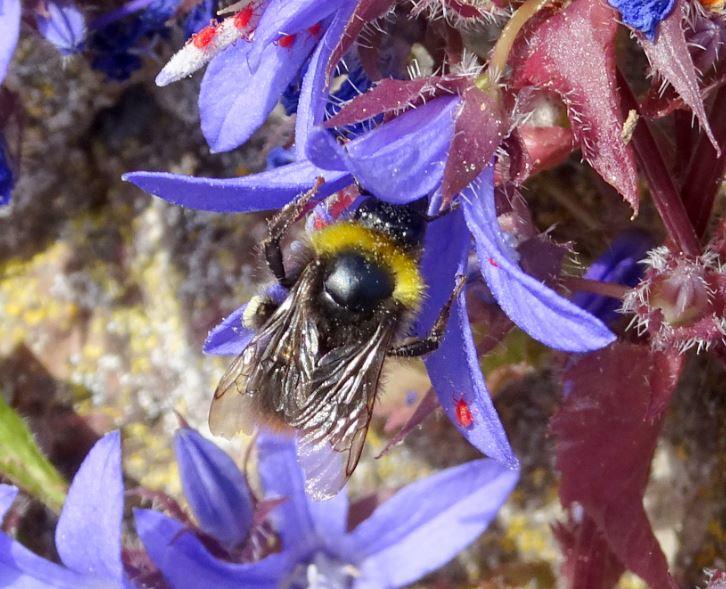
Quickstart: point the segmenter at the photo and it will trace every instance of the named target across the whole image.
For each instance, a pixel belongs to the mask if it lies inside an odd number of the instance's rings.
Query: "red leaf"
[[[528,174],[533,175],[541,171],[557,166],[565,161],[573,149],[573,139],[571,130],[565,127],[555,126],[541,127],[530,125],[523,125],[518,128],[533,169]]]
[[[544,20],[539,19],[538,24],[517,43],[510,63],[513,68],[512,84],[515,89],[531,85],[558,93],[567,107],[574,133],[585,158],[606,181],[616,188],[637,212],[639,200],[637,188],[638,177],[632,150],[621,138],[623,118],[616,86],[615,39],[618,15],[601,0],[574,0],[566,8]]]
[[[333,70],[337,64],[353,43],[365,26],[369,23],[387,13],[393,6],[396,0],[360,0],[345,28],[340,41],[332,53],[327,70],[328,78],[332,75]]]
[[[690,53],[681,23],[683,19],[683,5],[680,1],[676,8],[667,19],[661,22],[655,43],[639,35],[639,40],[653,67],[663,78],[669,82],[696,116],[719,155],[720,149],[711,129],[706,114],[699,86],[697,73]]]
[[[644,346],[619,343],[585,357],[566,372],[565,379],[571,387],[563,406],[552,421],[552,430],[557,439],[557,466],[561,473],[560,499],[566,507],[578,502],[602,531],[611,549],[621,562],[655,589],[675,586],[668,572],[667,562],[650,526],[642,501],[649,474],[650,464],[668,400],[676,385],[682,364],[682,357],[653,351]]]
[[[563,554],[562,575],[568,589],[612,589],[624,571],[624,567],[610,549],[604,535],[600,532],[592,519],[585,514],[580,513],[578,518],[572,515],[579,510],[571,509],[568,523],[559,523],[554,526],[553,531]]]
[[[357,96],[347,104],[338,114],[326,121],[325,125],[329,128],[353,124],[367,120],[381,113],[398,113],[417,104],[425,99],[436,95],[438,78],[430,77],[411,80],[384,79],[373,88],[363,94]]]
[[[454,136],[444,170],[442,186],[444,205],[448,202],[475,179],[490,161],[502,141],[505,131],[504,116],[495,98],[472,85],[464,90],[462,96],[463,104],[456,119]]]

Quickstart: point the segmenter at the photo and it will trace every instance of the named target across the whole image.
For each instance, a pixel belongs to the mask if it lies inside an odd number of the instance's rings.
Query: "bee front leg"
[[[459,275],[455,287],[446,303],[442,308],[428,335],[423,338],[413,339],[402,344],[391,348],[387,352],[387,356],[402,357],[416,357],[424,355],[434,351],[438,348],[440,343],[443,338],[453,304],[461,292],[466,282],[466,276]]]
[[[300,195],[285,205],[268,223],[268,236],[262,243],[266,262],[270,270],[277,280],[284,287],[289,289],[292,285],[292,281],[287,277],[284,265],[281,242],[288,230],[305,212],[310,202],[316,195],[320,187],[324,182],[323,177],[318,177],[310,190]]]

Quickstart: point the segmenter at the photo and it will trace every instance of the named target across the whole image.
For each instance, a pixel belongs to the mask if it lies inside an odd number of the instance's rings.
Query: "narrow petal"
[[[263,66],[262,60],[264,52],[268,50],[270,44],[282,35],[296,35],[311,27],[327,17],[339,6],[341,0],[272,0],[265,10],[254,33],[254,46],[250,54],[250,63],[253,70]]]
[[[18,493],[17,487],[0,483],[0,523],[1,525],[7,512],[12,505]]]
[[[599,349],[614,341],[615,336],[602,322],[527,274],[520,268],[497,220],[494,198],[492,170],[490,166],[474,184],[475,189],[463,194],[463,207],[467,225],[474,237],[481,270],[490,289],[503,311],[522,329],[535,339],[552,348],[572,352],[586,352]]]
[[[247,303],[228,316],[218,325],[211,330],[203,346],[203,352],[210,355],[229,356],[235,356],[240,354],[247,346],[255,332],[245,327],[243,323],[243,318]]]
[[[173,589],[198,589],[203,586],[218,589],[238,589],[243,588],[268,589],[276,589],[290,573],[293,567],[286,555],[276,554],[254,563],[244,564],[232,564],[217,559],[211,555],[197,537],[181,523],[162,514],[151,510],[135,510],[134,514],[137,530],[149,556]]]
[[[0,587],[7,587],[21,589],[99,589],[100,585],[97,579],[91,579],[46,560],[31,552],[19,543],[14,541],[4,533],[0,532]]]
[[[347,167],[364,187],[381,199],[395,203],[410,202],[433,191],[442,181],[446,157],[453,137],[455,113],[460,104],[458,97],[442,97],[408,112],[352,141],[347,146]]]
[[[344,29],[357,4],[356,0],[344,0],[340,6],[312,55],[305,74],[298,103],[295,134],[296,150],[299,159],[307,158],[306,148],[309,134],[313,127],[323,122],[325,108],[328,98],[328,84],[327,73],[329,60],[342,35]]]
[[[285,89],[291,82],[310,54],[317,41],[311,34],[297,36],[289,46],[273,45],[268,47],[262,56],[259,67],[253,72],[248,61],[250,43],[242,41],[230,46],[210,62],[201,85],[199,104],[202,131],[213,152],[229,151],[244,143],[264,123]]]
[[[306,161],[302,161],[257,174],[237,178],[221,179],[195,177],[159,172],[135,172],[124,175],[122,179],[133,183],[142,189],[173,204],[206,211],[244,213],[279,209],[296,196],[311,187],[319,176],[327,181],[320,189],[321,197],[331,194],[352,182],[350,174],[343,172],[331,172],[323,170]]]
[[[36,19],[38,30],[45,39],[55,46],[61,55],[66,56],[77,53],[82,50],[87,31],[84,15],[74,3],[68,0],[48,1],[47,6],[47,15],[37,14]]]
[[[351,533],[350,540],[361,559],[358,565],[361,580],[365,586],[398,587],[410,584],[449,561],[484,532],[516,484],[519,473],[493,460],[485,459],[474,461],[448,469],[409,485],[381,506]]]
[[[20,15],[21,11],[20,0],[3,0],[0,3],[0,84],[6,75],[8,66],[11,60],[18,40],[20,25]]]
[[[345,492],[340,493],[330,500],[324,501],[314,501],[306,495],[304,475],[298,462],[295,444],[292,438],[278,436],[265,432],[261,432],[258,439],[259,470],[261,480],[267,497],[286,497],[287,501],[275,509],[276,527],[282,538],[283,548],[304,551],[313,549],[325,539],[334,540],[344,533],[347,520],[348,502]]]
[[[72,483],[56,529],[56,546],[62,562],[69,568],[77,572],[99,578],[120,580],[124,577],[121,559],[121,523],[124,507],[121,462],[121,443],[119,431],[115,431],[106,435],[97,442],[83,462]]]
[[[485,454],[512,468],[518,464],[485,384],[473,340],[468,318],[465,299],[463,294],[454,305],[445,336],[438,350],[428,355],[424,360],[434,389],[445,412],[454,425],[470,443]],[[427,231],[422,268],[428,288],[428,295],[421,313],[419,335],[425,334],[438,316],[442,307],[449,298],[454,287],[456,274],[464,274],[468,257],[470,238],[461,211],[454,211],[443,218],[430,224]],[[471,414],[471,419],[462,421],[460,411],[463,402]]]
[[[235,463],[225,452],[190,428],[181,428],[175,435],[175,448],[184,494],[201,528],[224,545],[231,547],[239,545],[248,535],[252,522],[254,507],[247,482]]]

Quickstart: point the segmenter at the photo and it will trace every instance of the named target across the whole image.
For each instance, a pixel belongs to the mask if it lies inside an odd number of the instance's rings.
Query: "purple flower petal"
[[[620,12],[622,18],[624,23],[634,29],[643,32],[647,38],[653,41],[655,38],[658,24],[670,15],[676,3],[676,0],[608,0],[608,4]]]
[[[31,552],[19,543],[14,541],[4,533],[0,532],[0,587],[7,587],[21,589],[99,589],[99,582],[97,578],[91,579],[46,560]]]
[[[247,303],[228,316],[219,324],[211,330],[204,344],[203,350],[206,354],[223,356],[238,355],[244,350],[254,335],[254,331],[244,326],[243,318]],[[265,295],[279,304],[287,297],[289,291],[276,282],[266,289]]]
[[[305,492],[305,481],[298,459],[293,439],[273,435],[267,432],[260,432],[257,443],[259,460],[259,473],[267,497],[284,497],[288,499],[275,510],[274,517],[278,523],[276,527],[282,538],[283,548],[303,552],[313,549],[325,540],[335,543],[345,532],[348,507],[348,500],[345,492],[338,493],[334,498],[326,501],[316,501],[308,497]]]
[[[185,496],[201,528],[224,545],[231,548],[240,544],[248,535],[252,522],[254,509],[250,492],[246,480],[234,462],[226,453],[192,429],[182,428],[175,434],[175,450]]]
[[[479,450],[511,468],[516,468],[518,464],[485,384],[474,344],[467,314],[465,298],[463,293],[453,307],[445,336],[438,350],[428,355],[424,361],[434,389],[445,412],[454,425],[467,440]],[[421,313],[419,334],[425,333],[433,323],[453,290],[456,274],[465,274],[470,242],[470,238],[461,211],[453,211],[443,218],[428,225],[422,267],[428,288],[428,295]],[[471,413],[471,424],[461,423],[456,409],[463,401]]]
[[[106,435],[97,442],[84,460],[72,483],[56,529],[56,547],[62,562],[69,568],[79,573],[98,578],[120,580],[124,577],[121,559],[121,523],[124,507],[121,462],[121,449],[120,434],[116,431]]]
[[[195,535],[179,522],[160,513],[150,510],[137,509],[134,513],[137,531],[150,557],[173,589],[198,589],[203,586],[218,589],[238,589],[243,588],[268,589],[276,589],[285,578],[291,573],[292,565],[285,554],[276,554],[257,562],[246,564],[234,564],[222,561],[213,557]]]
[[[356,0],[343,0],[331,23],[313,53],[303,80],[297,110],[295,134],[295,146],[298,159],[304,159],[308,157],[306,148],[309,135],[314,126],[322,123],[328,96],[328,83],[327,74],[329,61],[357,4]]]
[[[0,0],[0,83],[2,82],[7,72],[8,66],[11,60],[18,40],[20,25],[20,17],[21,11],[20,0]]]
[[[10,508],[18,493],[17,487],[0,483],[0,525],[1,525],[7,512]]]
[[[633,287],[637,284],[645,268],[639,262],[644,259],[648,250],[653,244],[651,239],[646,235],[638,231],[628,231],[616,238],[607,250],[593,262],[583,276],[584,278],[597,281],[622,284]],[[579,291],[573,295],[572,302],[593,315],[606,322],[614,320],[618,315],[616,310],[620,304],[620,300],[589,292]]]
[[[460,104],[459,97],[442,97],[406,113],[347,144],[347,167],[364,187],[381,199],[395,203],[405,203],[430,193],[441,183],[447,154],[453,137],[455,113]]]
[[[84,15],[73,2],[66,0],[51,1],[47,2],[47,16],[39,13],[35,15],[39,33],[48,41],[55,46],[61,55],[67,56],[81,51],[86,34],[86,25]]]
[[[135,172],[123,175],[123,179],[133,183],[142,189],[173,204],[207,211],[244,213],[279,209],[299,194],[313,186],[317,177],[324,177],[326,182],[320,189],[320,197],[327,196],[351,183],[353,178],[346,172],[328,172],[304,161],[256,174],[237,178],[223,179],[203,178],[158,172]]]
[[[210,355],[229,356],[237,356],[246,348],[254,335],[255,332],[245,327],[243,323],[243,317],[247,304],[246,304],[236,310],[210,331],[203,347],[203,352]]]
[[[493,175],[491,165],[474,184],[476,189],[462,194],[464,214],[468,227],[474,237],[481,271],[493,295],[504,312],[522,329],[535,339],[554,349],[572,352],[586,352],[599,349],[614,341],[615,335],[600,321],[524,272],[516,261],[497,220],[493,190]]]
[[[400,587],[413,582],[446,563],[478,537],[488,526],[516,484],[519,474],[492,459],[474,461],[442,471],[408,486],[382,505],[366,520],[351,532],[350,539],[362,560],[356,564],[367,587]]]
[[[261,61],[264,52],[268,50],[270,44],[282,35],[304,34],[304,30],[320,22],[334,12],[340,3],[340,0],[271,0],[260,19],[254,35],[254,46],[249,55],[250,66],[254,70],[264,66]]]
[[[213,152],[229,151],[244,143],[263,124],[285,90],[310,54],[318,39],[309,34],[300,34],[290,46],[272,45],[266,48],[258,68],[253,72],[247,59],[251,44],[242,40],[229,47],[210,62],[203,79],[199,99],[199,106],[202,131]]]

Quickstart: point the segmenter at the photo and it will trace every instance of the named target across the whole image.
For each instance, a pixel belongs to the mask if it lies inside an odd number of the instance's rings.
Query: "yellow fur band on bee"
[[[330,256],[340,252],[354,250],[389,269],[395,278],[393,298],[408,308],[417,309],[420,304],[425,288],[418,266],[417,260],[408,255],[387,236],[350,221],[331,225],[313,233],[311,239],[314,250],[320,256]]]

